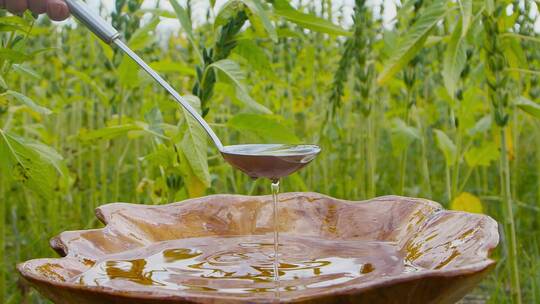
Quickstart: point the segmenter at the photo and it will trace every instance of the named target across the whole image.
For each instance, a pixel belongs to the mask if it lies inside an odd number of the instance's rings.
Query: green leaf
[[[153,41],[155,40],[155,35],[151,34],[152,31],[155,30],[156,26],[159,24],[160,20],[158,17],[155,17],[143,26],[136,30],[131,37],[128,43],[129,47],[134,51],[139,50],[149,45]]]
[[[0,48],[0,58],[10,61],[14,63],[21,63],[30,59],[31,57],[28,55],[24,53],[7,48]]]
[[[30,145],[22,138],[4,131],[0,129],[0,168],[2,172],[6,172],[6,176],[10,177],[24,185],[37,194],[48,200],[52,199],[54,190],[56,186],[56,176],[53,164],[54,160],[48,159],[46,156],[47,153],[39,152],[31,145]]]
[[[198,57],[200,62],[204,62],[202,55],[200,52],[199,47],[196,42],[194,38],[191,20],[186,10],[181,6],[177,0],[171,0],[171,3],[178,19],[183,29],[186,33],[187,37],[193,48],[193,49]]]
[[[182,150],[177,150],[177,156],[180,162],[179,167],[181,173],[183,178],[184,186],[190,198],[204,196],[205,190],[209,187],[196,176],[191,166],[190,166],[185,154]]]
[[[488,15],[492,15],[495,9],[495,5],[494,0],[486,0],[485,2],[486,12]]]
[[[50,47],[48,48],[44,48],[38,49],[34,51],[29,54],[31,58],[32,57],[44,53],[50,52],[58,50],[58,49],[54,47]]]
[[[49,146],[37,141],[26,139],[26,145],[31,148],[40,155],[40,157],[44,160],[49,164],[53,166],[60,175],[65,175],[68,170],[65,165],[63,156],[58,153],[55,149]]]
[[[162,127],[163,122],[163,117],[161,112],[159,108],[157,107],[153,107],[146,113],[145,114],[145,119],[148,124],[148,130],[154,133],[159,135],[160,136],[155,138],[157,142],[157,143],[161,143],[161,137],[165,137],[163,128]]]
[[[444,16],[447,12],[446,5],[446,1],[441,0],[437,0],[424,10],[417,21],[398,39],[397,46],[392,47],[393,51],[390,56],[390,58],[384,66],[382,73],[378,77],[378,83],[382,84],[389,80],[392,76],[402,69],[422,48],[431,31]]]
[[[467,133],[471,136],[478,134],[484,133],[486,131],[490,129],[492,122],[492,115],[488,114],[476,122],[476,124],[470,129],[469,129]]]
[[[173,147],[168,146],[163,144],[158,144],[153,151],[143,157],[140,157],[139,160],[152,163],[157,166],[165,166],[163,167],[173,166],[176,154]]]
[[[33,69],[27,66],[19,64],[13,64],[13,70],[23,76],[30,77],[38,80],[42,79],[42,76],[37,72]]]
[[[184,109],[182,109],[186,122],[186,130],[181,143],[181,147],[184,154],[194,175],[207,187],[210,187],[211,181],[207,159],[207,135],[198,122]],[[200,110],[200,100],[198,107]]]
[[[227,1],[220,9],[218,13],[214,22],[214,31],[218,31],[219,27],[224,25],[231,19],[235,17],[238,13],[239,12],[244,9],[244,5],[241,1],[237,0],[233,0],[231,1]]]
[[[262,105],[252,98],[245,88],[236,87],[236,98],[242,102],[245,105],[252,111],[257,113],[268,114],[273,114],[271,113],[273,112],[263,105]]]
[[[392,150],[392,154],[395,156],[399,156],[410,144],[416,140],[420,140],[421,138],[420,132],[415,128],[406,124],[404,121],[398,118],[392,120],[391,136]]]
[[[214,25],[214,30],[217,30],[219,27],[224,25],[237,15],[237,13],[247,8],[251,14],[248,14],[249,19],[252,26],[257,33],[263,33],[263,35],[259,34],[258,36],[264,36],[264,32],[275,42],[277,42],[278,36],[275,28],[271,21],[266,8],[260,0],[233,0],[225,3],[218,13]]]
[[[18,16],[2,16],[4,17],[0,17],[0,32],[4,32],[11,31],[15,30],[23,32],[27,32],[30,26],[30,25],[25,19]]]
[[[189,94],[187,94],[182,97],[199,113],[202,113],[201,104],[200,100],[197,96]]]
[[[191,76],[195,76],[195,73],[193,69],[188,67],[184,63],[170,60],[171,59],[166,59],[168,60],[157,61],[150,63],[150,65],[155,71],[163,73],[177,73],[182,75]]]
[[[513,69],[510,73],[514,79],[518,82],[522,80],[522,76],[519,70],[522,69],[529,69],[529,64],[520,40],[517,36],[504,36],[504,39],[502,39],[502,46],[504,50],[504,54],[510,68]]]
[[[182,27],[188,36],[189,36],[193,37],[192,26],[191,20],[188,13],[183,6],[179,4],[180,3],[176,0],[171,0],[171,4]]]
[[[273,115],[251,114],[246,114],[245,113],[236,115],[229,120],[227,126],[241,132],[248,132],[254,134],[266,143],[296,144],[300,142],[296,135],[292,132],[292,128],[281,123],[278,117]]]
[[[4,78],[0,75],[0,88],[6,89],[7,91],[8,87],[7,83],[6,83]]]
[[[461,37],[465,37],[468,33],[469,27],[472,21],[473,15],[473,0],[459,0],[460,7],[462,15],[462,26]]]
[[[108,103],[108,97],[104,92],[104,91],[98,83],[91,77],[83,71],[81,71],[71,68],[69,68],[65,71],[69,74],[74,76],[83,83],[87,84],[91,88],[93,93],[100,97],[102,101]]]
[[[27,106],[34,111],[41,114],[48,115],[52,113],[50,109],[43,107],[35,103],[33,100],[26,96],[18,92],[9,90],[4,93],[1,95],[5,95],[13,97],[16,100]]]
[[[92,39],[97,42],[103,52],[104,56],[110,61],[113,62],[114,52],[110,45],[109,45],[100,39],[96,36],[95,35],[91,35]]]
[[[428,48],[433,46],[441,42],[445,41],[447,37],[443,36],[439,36],[429,35],[426,40],[424,44],[424,47]]]
[[[283,38],[298,38],[300,39],[304,37],[303,33],[298,31],[293,30],[289,28],[278,28],[277,31],[278,37]]]
[[[522,96],[521,96],[514,101],[514,105],[518,107],[518,108],[536,118],[540,119],[540,104],[534,102],[529,99]]]
[[[439,149],[443,152],[446,162],[447,166],[451,167],[450,166],[454,165],[457,159],[457,149],[454,143],[443,131],[435,129],[434,131],[435,135],[435,141]]]
[[[127,135],[128,132],[138,130],[143,130],[140,126],[130,123],[131,124],[126,124],[110,126],[103,128],[87,132],[82,132],[80,135],[81,140],[87,141],[101,139],[101,140],[112,139],[120,136]]]
[[[136,87],[140,84],[141,80],[139,76],[139,68],[137,64],[128,56],[124,55],[119,66],[117,71],[118,75],[118,79],[121,84],[128,88],[132,88]]]
[[[458,21],[447,47],[444,56],[442,73],[444,84],[449,95],[454,99],[460,77],[462,72],[465,67],[467,59],[465,40],[461,34],[462,25]]]
[[[243,82],[245,79],[245,75],[238,64],[234,61],[229,59],[225,59],[215,62],[206,68],[205,75],[209,72],[210,69],[215,69],[221,72],[221,75],[223,75],[234,85],[236,89],[237,97],[247,105],[250,108],[258,112],[267,114],[271,114],[271,111],[251,98]]]
[[[312,15],[303,13],[297,10],[291,6],[287,0],[274,0],[273,3],[274,10],[274,14],[287,20],[288,21],[296,24],[303,28],[311,30],[317,32],[326,33],[331,35],[335,35],[350,36],[352,33],[329,21],[325,19]]]
[[[488,142],[479,147],[473,147],[465,153],[465,159],[469,167],[486,166],[490,166],[491,162],[495,161],[499,158],[500,152],[498,146],[493,142]]]
[[[235,53],[239,55],[246,60],[253,69],[264,75],[268,76],[273,75],[271,65],[267,55],[266,54],[263,49],[258,46],[255,41],[251,40],[240,40],[234,50]]]
[[[5,32],[19,31],[23,31],[24,30],[20,27],[16,25],[6,24],[0,24],[0,33]]]
[[[262,24],[265,30],[273,42],[278,42],[278,37],[276,31],[268,15],[266,8],[260,0],[238,0],[246,5],[252,14],[250,18],[252,25],[255,25],[259,20]]]
[[[138,137],[143,134],[151,135],[160,139],[170,139],[159,132],[154,131],[155,126],[150,125],[144,122],[139,121],[135,121],[135,122],[118,125],[114,125],[99,129],[90,131],[82,131],[79,136],[81,140],[87,141],[96,140],[108,140],[127,135],[130,138],[134,138]]]
[[[137,16],[143,16],[147,13],[166,18],[175,19],[177,15],[169,10],[157,8],[150,8],[148,9],[138,9],[136,13]]]

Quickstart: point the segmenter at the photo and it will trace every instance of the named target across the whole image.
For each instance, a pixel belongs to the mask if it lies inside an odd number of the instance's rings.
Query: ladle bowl
[[[221,153],[226,161],[232,166],[242,171],[252,178],[268,178],[272,180],[276,180],[289,175],[299,170],[308,164],[320,153],[321,149],[315,145],[293,145],[271,144],[253,144],[249,145],[242,145],[226,146],[222,149]]]
[[[360,202],[344,201],[314,193],[287,193],[281,195],[279,229],[284,239],[320,239],[325,245],[340,241],[349,244],[327,248],[332,256],[338,256],[350,246],[365,244],[364,254],[373,266],[364,265],[358,278],[344,281],[338,272],[333,284],[295,284],[303,278],[288,276],[288,265],[284,265],[281,276],[299,288],[290,289],[284,288],[278,293],[258,289],[242,292],[230,288],[235,280],[211,280],[200,278],[190,281],[193,288],[172,288],[158,282],[165,279],[175,284],[176,277],[167,275],[162,270],[147,272],[144,264],[132,264],[142,278],[138,283],[121,281],[111,285],[80,284],[76,279],[101,263],[114,259],[125,261],[154,252],[168,242],[182,242],[186,244],[197,238],[208,238],[208,245],[220,252],[221,245],[232,237],[255,238],[269,235],[273,230],[271,196],[257,196],[219,195],[200,198],[163,206],[153,206],[118,203],[103,206],[97,209],[97,216],[106,226],[101,229],[65,232],[51,240],[51,246],[64,258],[31,260],[17,266],[21,275],[44,295],[56,303],[100,304],[115,303],[276,303],[364,303],[368,304],[389,303],[454,303],[475,287],[496,263],[487,256],[498,245],[497,223],[489,216],[444,210],[439,204],[429,200],[390,196]],[[173,252],[172,256],[180,256],[194,259],[192,263],[177,265],[184,272],[209,270],[186,250]],[[373,242],[384,242],[396,248],[396,255],[370,254],[371,250],[377,249]],[[223,263],[234,268],[236,264],[229,255],[228,260],[214,259],[212,263]],[[308,257],[311,252],[298,250],[296,254]],[[355,269],[344,267],[340,271],[350,274]],[[286,245],[281,251],[285,256],[289,253]],[[314,273],[321,268],[307,267]],[[259,276],[253,279],[253,285],[258,284]],[[115,270],[121,272],[126,270],[125,266]],[[231,274],[218,274],[225,279]],[[307,259],[305,265],[314,264]],[[298,246],[308,245],[300,242]]]

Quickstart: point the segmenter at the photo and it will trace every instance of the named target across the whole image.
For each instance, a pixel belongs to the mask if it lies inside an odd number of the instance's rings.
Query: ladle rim
[[[226,148],[231,147],[250,146],[254,145],[261,146],[275,146],[286,145],[284,144],[241,144],[237,145],[230,145],[224,146],[220,151],[221,153],[231,155],[245,156],[254,157],[295,157],[300,156],[317,155],[321,153],[323,149],[319,145],[313,144],[291,144],[291,146],[316,148],[311,153],[284,154],[274,155],[276,154],[255,153],[249,154],[251,153],[237,153],[230,151],[226,151]]]

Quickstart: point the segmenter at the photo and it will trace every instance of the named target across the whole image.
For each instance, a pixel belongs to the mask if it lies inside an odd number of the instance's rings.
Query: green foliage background
[[[395,194],[429,198],[442,203],[445,207],[487,213],[501,223],[501,243],[494,255],[499,265],[472,295],[489,303],[540,303],[540,75],[540,39],[534,31],[533,7],[540,7],[539,1],[416,0],[402,1],[394,29],[386,29],[377,14],[361,0],[355,0],[354,25],[344,30],[341,11],[331,11],[332,0],[308,1],[294,7],[285,0],[229,0],[220,10],[211,8],[203,25],[192,26],[192,5],[171,0],[175,11],[141,9],[141,0],[115,0],[115,11],[107,18],[121,31],[122,37],[195,106],[213,126],[225,144],[254,143],[317,143],[324,151],[311,166],[283,181],[285,191],[314,191],[341,198],[360,200],[387,194]],[[40,303],[46,301],[17,278],[14,264],[33,258],[54,256],[46,240],[63,231],[99,227],[92,210],[102,204],[120,201],[147,204],[162,204],[214,193],[269,194],[268,181],[252,181],[227,165],[207,140],[201,129],[127,57],[103,44],[82,27],[56,26],[27,14],[15,17],[0,11],[0,256],[0,300],[4,303]],[[158,42],[155,28],[163,18],[179,18],[183,34]],[[143,13],[151,15],[150,22],[140,23]]]

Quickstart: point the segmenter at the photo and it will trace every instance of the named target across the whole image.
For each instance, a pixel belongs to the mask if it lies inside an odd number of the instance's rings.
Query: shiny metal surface
[[[79,0],[65,0],[68,5],[71,13],[75,17],[95,34],[106,43],[110,44],[119,37],[119,32],[106,21],[98,15],[90,10],[88,6],[83,1]]]
[[[131,58],[144,70],[166,90],[174,99],[178,103],[202,126],[205,131],[210,137],[218,149],[222,152],[223,146],[220,140],[211,128],[207,123],[197,112],[177,91],[172,88],[168,82],[167,82],[149,66],[121,40],[117,39],[113,43],[119,48],[127,55]]]

